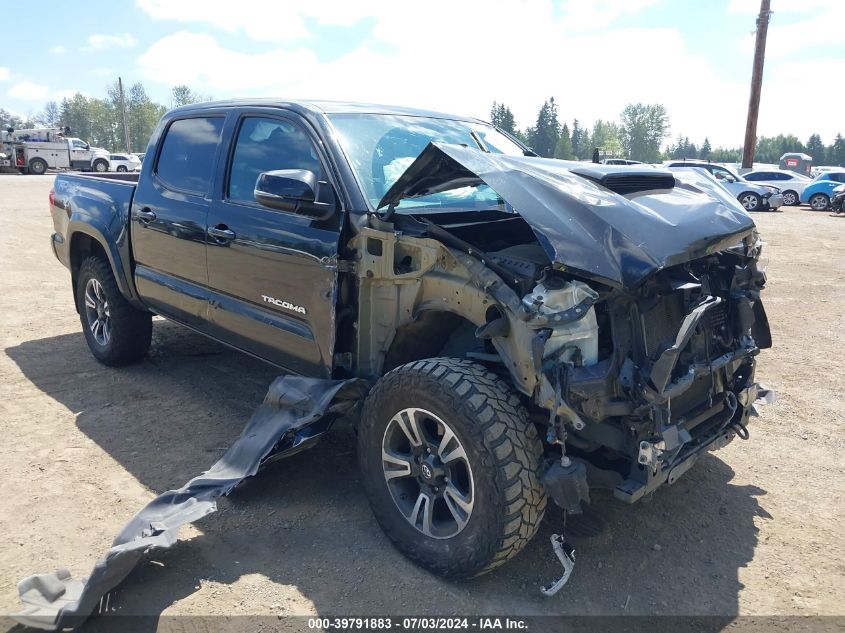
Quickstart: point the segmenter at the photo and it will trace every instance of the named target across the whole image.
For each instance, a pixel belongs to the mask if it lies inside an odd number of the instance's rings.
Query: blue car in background
[[[833,194],[833,189],[845,182],[845,168],[841,171],[837,171],[823,172],[816,177],[811,184],[807,185],[800,196],[801,203],[809,204],[813,210],[824,210],[829,208]]]

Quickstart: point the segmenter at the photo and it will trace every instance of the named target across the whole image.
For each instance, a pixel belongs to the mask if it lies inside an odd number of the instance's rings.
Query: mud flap
[[[349,411],[366,393],[367,383],[362,380],[329,380],[290,376],[275,379],[265,398],[235,442],[208,471],[190,480],[183,487],[160,494],[133,517],[114,540],[112,548],[97,562],[89,578],[76,580],[64,569],[23,579],[18,584],[19,595],[26,608],[10,617],[25,625],[47,630],[58,630],[78,627],[105,596],[127,576],[146,552],[154,548],[167,548],[177,541],[179,527],[216,511],[216,498],[228,494],[244,479],[255,474],[262,462],[286,435],[308,426],[328,415],[335,416]]]

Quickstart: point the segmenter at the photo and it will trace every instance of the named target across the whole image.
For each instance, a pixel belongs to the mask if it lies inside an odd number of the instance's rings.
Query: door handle
[[[134,216],[139,222],[144,223],[148,223],[154,221],[157,217],[155,213],[146,207],[138,211],[135,211]]]
[[[220,242],[226,242],[235,239],[236,234],[224,224],[220,224],[213,227],[209,227],[207,230],[207,234],[211,237]]]

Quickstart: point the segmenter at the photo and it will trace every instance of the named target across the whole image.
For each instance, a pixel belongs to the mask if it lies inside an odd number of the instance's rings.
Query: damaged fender
[[[179,528],[216,511],[216,498],[228,494],[244,479],[255,474],[263,460],[288,436],[328,416],[336,416],[350,410],[366,393],[366,382],[362,380],[327,380],[284,375],[273,382],[261,406],[257,409],[237,440],[209,470],[187,482],[183,487],[163,493],[150,502],[131,519],[114,540],[112,548],[98,561],[87,579],[73,579],[67,570],[27,577],[18,583],[19,595],[26,608],[10,617],[25,625],[47,630],[60,630],[80,626],[104,596],[121,582],[150,549],[170,547],[177,541]]]

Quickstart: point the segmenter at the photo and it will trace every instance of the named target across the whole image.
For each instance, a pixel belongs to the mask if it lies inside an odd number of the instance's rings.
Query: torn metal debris
[[[104,596],[121,582],[150,549],[170,547],[177,541],[179,528],[216,511],[216,498],[228,494],[244,479],[255,474],[264,460],[275,452],[296,450],[298,431],[306,431],[315,423],[332,420],[351,409],[365,396],[367,382],[359,379],[341,380],[314,379],[297,376],[282,376],[272,383],[264,400],[235,442],[208,471],[190,480],[181,488],[164,492],[149,503],[132,518],[114,540],[112,548],[97,562],[88,578],[74,579],[66,569],[27,577],[18,583],[19,595],[26,608],[10,617],[25,625],[47,630],[60,630],[77,627],[88,617]]]

